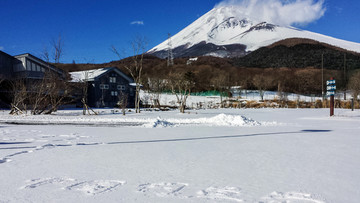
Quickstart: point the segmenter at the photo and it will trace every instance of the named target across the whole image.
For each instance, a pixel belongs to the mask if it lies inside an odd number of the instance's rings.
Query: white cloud
[[[244,16],[280,25],[288,26],[293,25],[305,25],[315,21],[321,18],[325,13],[326,9],[324,3],[325,0],[224,0],[215,7],[230,6],[234,6],[236,9],[236,14],[240,16]]]
[[[142,21],[134,21],[129,24],[133,25],[144,25],[144,22]]]

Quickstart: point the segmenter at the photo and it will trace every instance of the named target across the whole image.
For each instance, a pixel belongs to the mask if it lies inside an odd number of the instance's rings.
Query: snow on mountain
[[[287,27],[276,25],[258,20],[245,15],[243,17],[239,17],[238,12],[234,6],[227,6],[225,7],[218,7],[213,9],[195,21],[187,27],[175,35],[171,37],[171,41],[172,47],[175,51],[174,56],[181,56],[181,53],[200,44],[207,45],[212,44],[218,46],[217,48],[212,47],[212,50],[205,54],[202,52],[198,54],[203,55],[215,55],[226,56],[215,50],[227,51],[228,45],[246,45],[244,52],[253,51],[261,47],[267,46],[273,43],[284,39],[293,38],[306,38],[311,39],[360,53],[360,43],[356,43],[338,39],[320,34],[298,29],[293,27]],[[165,51],[168,49],[168,40],[165,41],[148,51],[148,53],[156,55],[162,52],[162,56],[166,57]],[[190,53],[195,53],[194,50]]]

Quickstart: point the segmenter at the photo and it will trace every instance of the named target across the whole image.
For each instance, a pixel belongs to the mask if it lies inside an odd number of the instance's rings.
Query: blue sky
[[[62,62],[70,64],[73,60],[77,63],[85,63],[90,62],[103,63],[119,59],[110,50],[112,45],[125,52],[124,56],[131,54],[130,42],[137,36],[145,36],[148,41],[148,50],[167,39],[167,33],[175,34],[222,1],[216,0],[184,0],[178,1],[142,0],[136,1],[114,0],[15,0],[0,0],[0,50],[13,55],[28,53],[40,56],[46,46],[50,49],[50,41],[61,35],[64,43]],[[342,39],[360,43],[360,2],[356,0],[341,1],[329,0],[324,0],[323,6],[326,10],[324,15],[319,19],[306,25],[296,26],[304,29]],[[314,1],[312,0],[296,0],[300,1]]]

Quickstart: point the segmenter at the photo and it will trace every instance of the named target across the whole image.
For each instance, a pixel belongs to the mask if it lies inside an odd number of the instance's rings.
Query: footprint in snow
[[[22,187],[22,189],[34,189],[38,187],[51,184],[51,185],[55,184],[59,185],[66,184],[70,184],[75,181],[75,179],[67,178],[40,178],[38,179],[34,179],[26,181],[28,184]]]
[[[229,201],[242,202],[244,201],[241,196],[241,189],[236,187],[233,187],[227,186],[225,187],[209,187],[205,189],[198,192],[197,193],[197,197],[199,198],[203,198],[212,199],[218,201]]]
[[[310,194],[297,192],[289,192],[285,193],[279,192],[272,192],[272,193],[265,197],[261,198],[261,202],[260,200],[259,203],[325,203],[325,201],[320,200],[314,197]]]
[[[179,196],[182,194],[182,190],[189,184],[185,183],[168,183],[162,182],[164,183],[150,183],[142,184],[138,186],[138,191],[144,193],[144,195],[151,195],[153,194],[159,197]]]
[[[54,185],[62,189],[69,190],[79,191],[89,195],[94,195],[115,190],[118,187],[125,184],[126,182],[127,181],[111,180],[105,180],[83,181],[79,181],[75,179],[69,178],[41,178],[37,179],[29,180],[27,182],[28,184],[20,188],[23,189],[33,189],[47,185],[52,186]]]
[[[106,192],[112,191],[116,189],[116,188],[125,184],[126,182],[127,181],[109,180],[96,180],[94,181],[86,181],[77,183],[66,187],[65,189],[69,190],[73,190],[80,191],[86,194],[91,195],[95,195]]]

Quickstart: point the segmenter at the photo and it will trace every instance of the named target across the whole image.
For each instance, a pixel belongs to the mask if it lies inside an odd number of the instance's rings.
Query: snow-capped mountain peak
[[[235,56],[227,47],[231,46],[232,49],[236,50],[236,54],[242,55],[250,51],[253,51],[261,47],[266,46],[281,40],[289,38],[306,38],[311,39],[360,53],[360,44],[343,40],[337,39],[323,35],[290,27],[286,27],[273,24],[256,19],[239,12],[234,6],[224,6],[212,9],[175,35],[170,38],[175,57],[188,56],[213,55],[222,57]],[[167,39],[147,52],[163,58],[167,57],[166,52],[169,48]],[[204,51],[205,48],[210,50]]]

